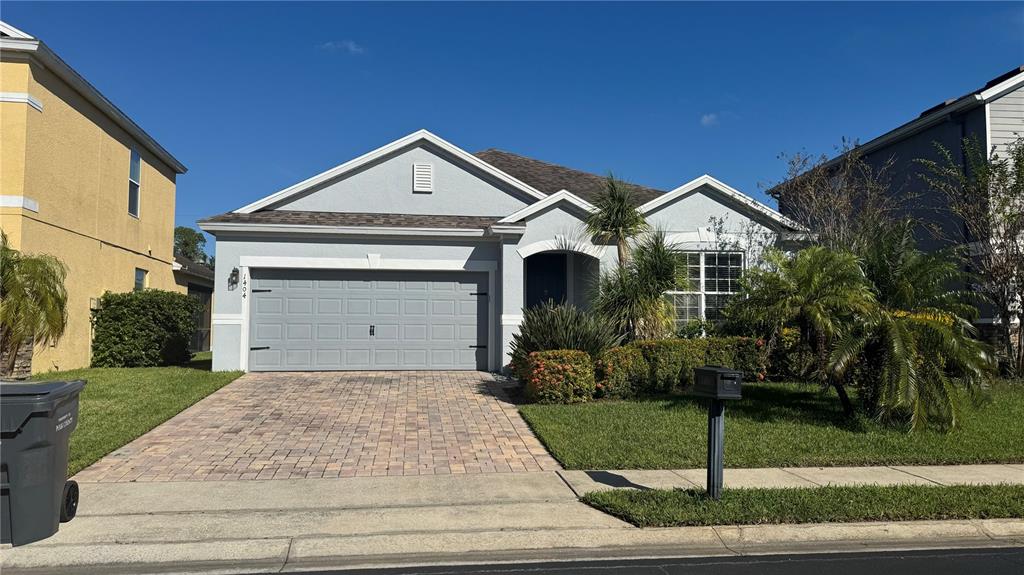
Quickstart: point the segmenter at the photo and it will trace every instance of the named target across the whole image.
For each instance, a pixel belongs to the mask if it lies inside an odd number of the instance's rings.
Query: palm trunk
[[[831,378],[831,385],[835,390],[838,396],[846,417],[852,417],[856,413],[853,405],[842,382],[834,378]]]
[[[624,267],[628,261],[629,253],[628,246],[626,241],[624,238],[617,241],[617,251],[619,266]]]

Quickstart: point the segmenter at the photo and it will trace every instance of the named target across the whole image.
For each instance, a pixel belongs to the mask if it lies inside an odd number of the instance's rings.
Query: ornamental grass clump
[[[511,344],[511,365],[515,374],[523,379],[527,356],[532,352],[556,350],[578,350],[586,353],[591,357],[598,357],[607,350],[620,344],[622,338],[609,323],[571,305],[557,304],[550,300],[542,305],[529,308],[524,311],[524,318],[518,333],[513,336]]]

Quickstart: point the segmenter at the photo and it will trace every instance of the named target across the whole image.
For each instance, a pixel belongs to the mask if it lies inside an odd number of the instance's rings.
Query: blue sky
[[[912,118],[929,106],[980,87],[985,81],[1024,62],[1023,4],[523,4],[65,4],[4,2],[2,19],[40,37],[191,169],[178,179],[177,221],[181,225],[243,205],[423,127],[469,151],[494,147],[597,173],[609,172],[642,184],[668,190],[706,172],[761,200],[763,185],[784,175],[780,152],[829,153],[843,136],[865,141]]]

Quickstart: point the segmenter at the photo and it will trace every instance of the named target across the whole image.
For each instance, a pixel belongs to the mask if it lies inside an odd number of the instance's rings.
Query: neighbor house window
[[[148,283],[148,271],[144,269],[140,268],[135,268],[134,277],[134,290],[138,291],[142,290],[146,288]]]
[[[128,193],[128,213],[136,217],[139,217],[140,190],[141,172],[141,160],[140,156],[136,150],[132,149],[130,156],[130,163]]]
[[[695,320],[719,321],[723,319],[722,310],[739,287],[738,281],[743,271],[743,254],[739,252],[687,252],[682,254],[685,261],[686,271],[685,281],[677,289],[667,292],[666,296],[674,307],[676,328],[680,329],[688,323]]]

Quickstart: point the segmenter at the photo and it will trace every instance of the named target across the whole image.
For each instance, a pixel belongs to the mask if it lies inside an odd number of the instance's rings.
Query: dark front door
[[[533,307],[549,300],[559,303],[566,301],[567,289],[567,253],[542,253],[530,256],[525,261],[526,289],[526,308]]]

